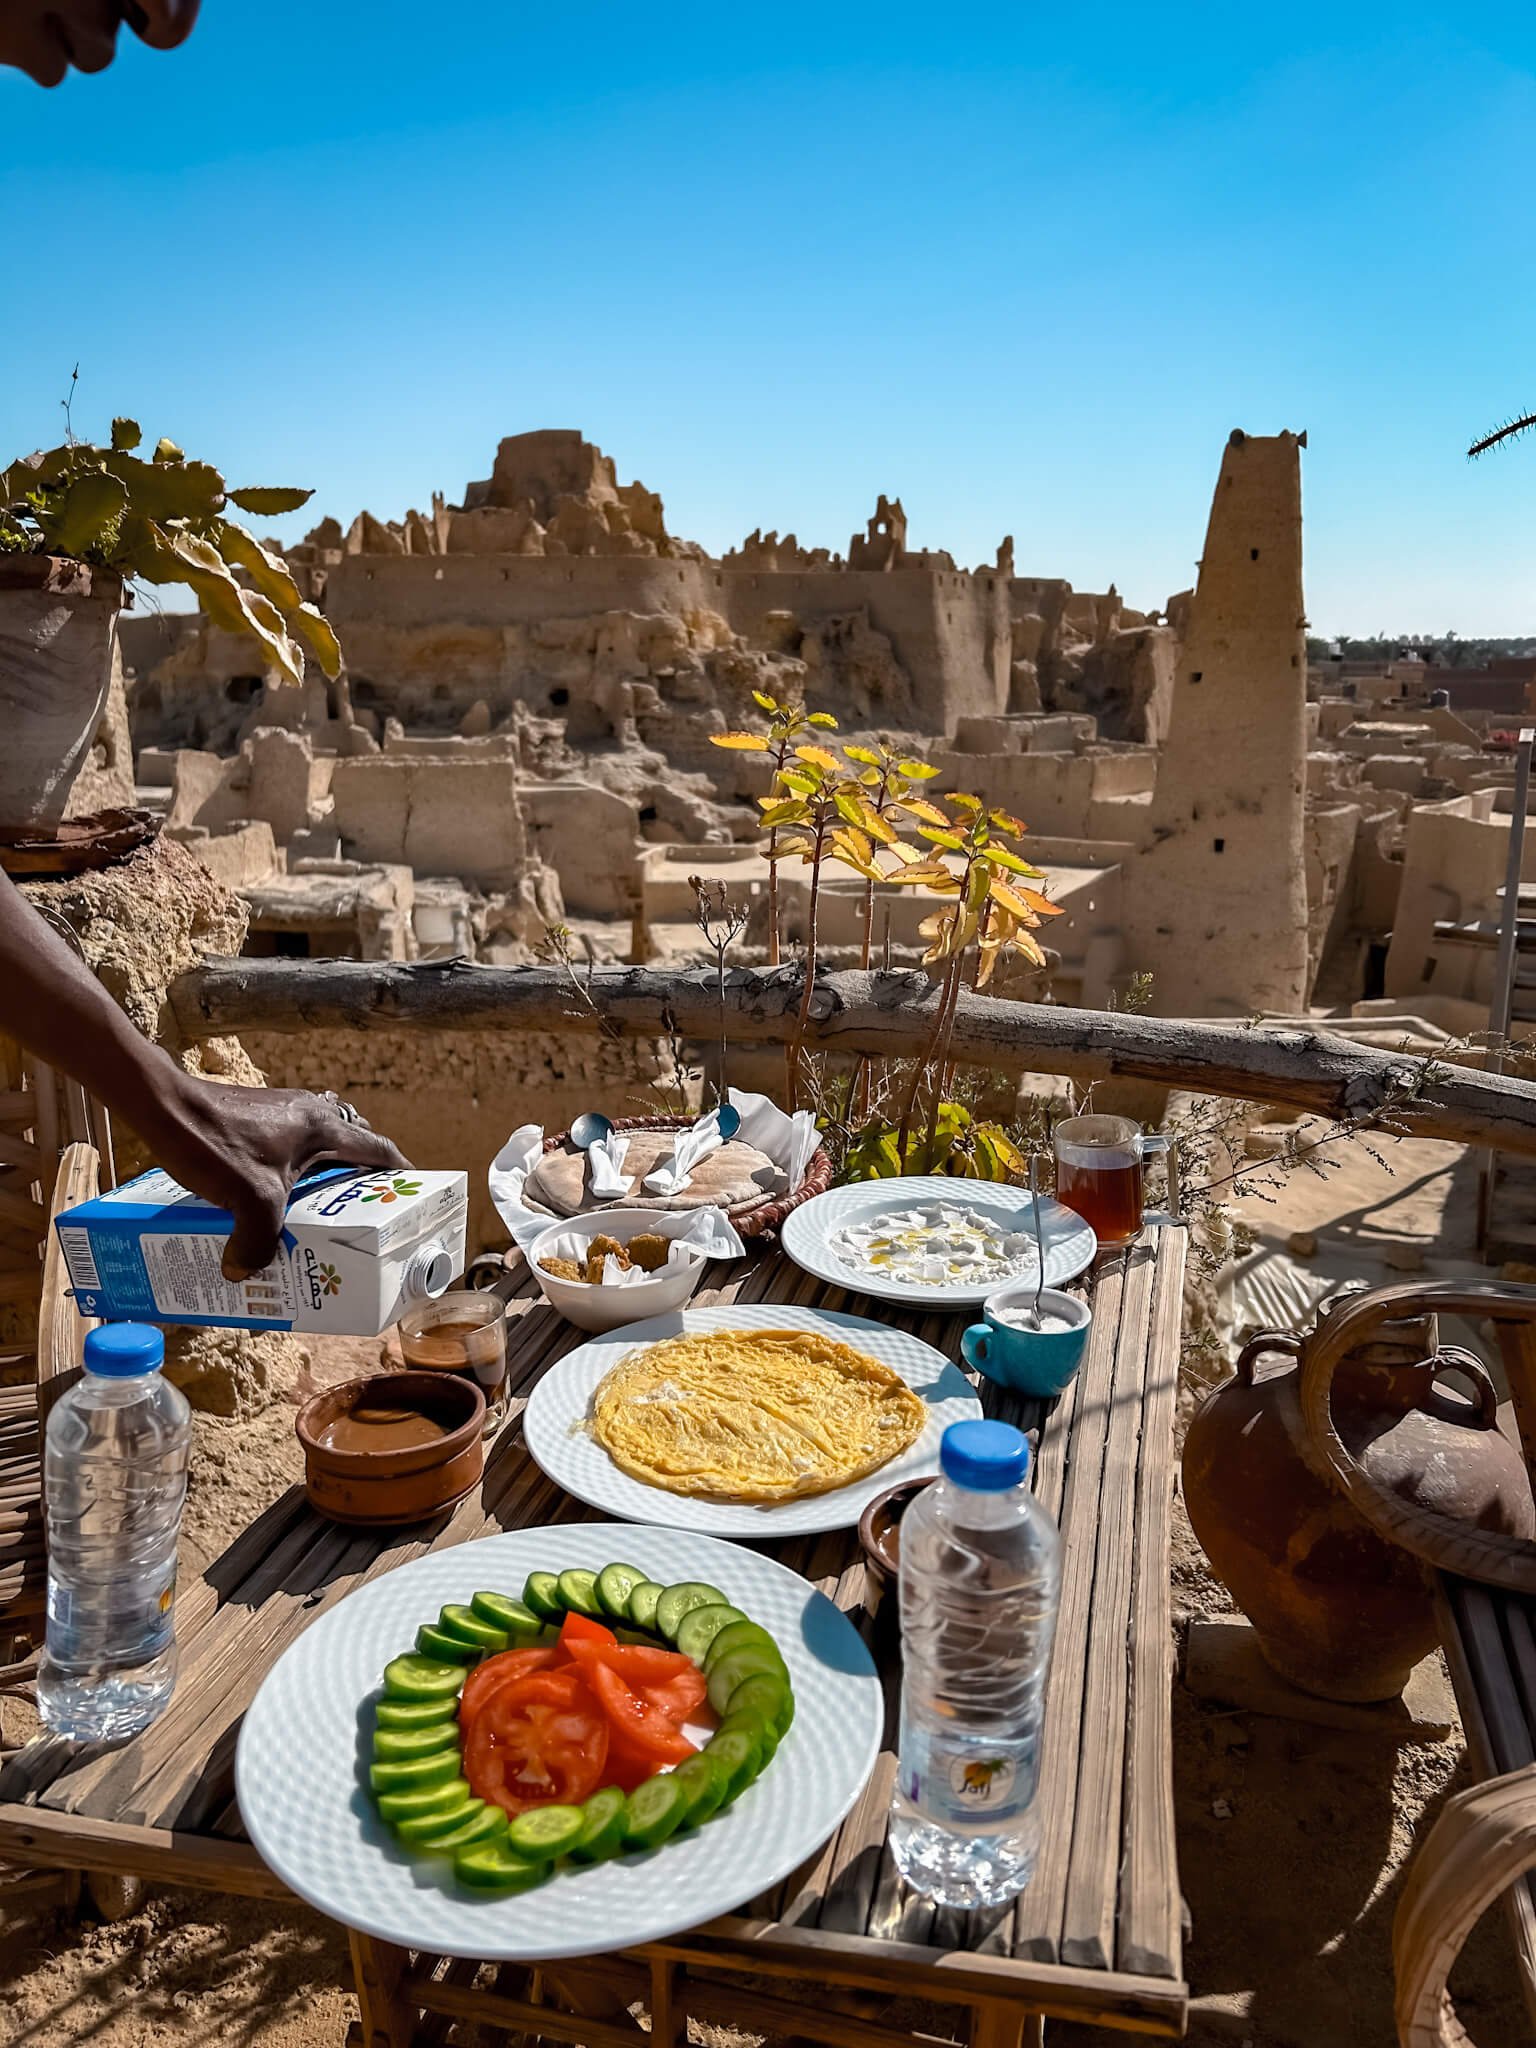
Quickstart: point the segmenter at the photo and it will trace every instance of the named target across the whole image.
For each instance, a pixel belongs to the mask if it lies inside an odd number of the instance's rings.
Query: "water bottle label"
[[[176,1563],[171,1560],[161,1581],[114,1588],[105,1605],[97,1589],[76,1589],[56,1579],[50,1580],[47,1623],[47,1643],[50,1656],[62,1664],[109,1662],[123,1657],[135,1664],[150,1662],[169,1649],[173,1640]]]
[[[901,1786],[912,1805],[930,1819],[950,1826],[970,1824],[980,1818],[991,1824],[1004,1822],[1027,1809],[1034,1795],[1034,1772],[1028,1759],[1005,1747],[990,1753],[970,1744],[953,1747],[925,1732],[908,1727],[900,1761]]]

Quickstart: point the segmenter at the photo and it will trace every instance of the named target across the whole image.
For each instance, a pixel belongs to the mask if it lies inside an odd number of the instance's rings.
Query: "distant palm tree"
[[[1536,411],[1513,419],[1475,441],[1467,451],[1469,459],[1476,458],[1495,447],[1519,437],[1536,426]]]

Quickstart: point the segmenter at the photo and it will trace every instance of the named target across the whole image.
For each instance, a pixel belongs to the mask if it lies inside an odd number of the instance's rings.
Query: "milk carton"
[[[412,1304],[444,1293],[464,1267],[468,1180],[465,1172],[408,1170],[374,1173],[334,1167],[309,1175],[292,1191],[277,1257],[264,1270],[237,1284],[224,1279],[220,1261],[233,1224],[230,1214],[188,1191],[157,1169],[59,1215],[56,1227],[80,1313],[93,1318],[371,1336],[381,1333]]]

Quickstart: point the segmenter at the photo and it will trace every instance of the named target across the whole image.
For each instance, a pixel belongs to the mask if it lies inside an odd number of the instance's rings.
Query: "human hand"
[[[113,61],[119,29],[124,21],[145,44],[160,51],[176,47],[188,37],[196,21],[200,0],[8,0],[0,10],[0,63],[18,66],[43,87],[55,86],[63,80],[71,63],[82,72],[100,72]]]
[[[192,1191],[231,1212],[235,1223],[223,1260],[224,1277],[236,1282],[268,1265],[277,1251],[288,1196],[295,1182],[318,1165],[336,1163],[383,1171],[403,1168],[409,1163],[391,1141],[373,1130],[333,1094],[224,1084],[181,1074],[154,1129],[141,1131],[167,1172]]]

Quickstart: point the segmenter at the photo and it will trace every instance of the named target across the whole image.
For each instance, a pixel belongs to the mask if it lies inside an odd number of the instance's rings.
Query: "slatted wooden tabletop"
[[[825,1983],[845,2004],[876,1993],[947,2001],[971,2009],[973,2039],[1016,2039],[1023,2013],[1054,2014],[1176,2036],[1186,2018],[1171,1777],[1169,1523],[1185,1236],[1176,1225],[1152,1224],[1134,1250],[1105,1256],[1090,1281],[1095,1317],[1083,1370],[1050,1413],[982,1383],[986,1411],[1041,1431],[1035,1484],[1064,1533],[1064,1579],[1042,1754],[1042,1851],[1035,1878],[1017,1902],[989,1914],[941,1911],[900,1884],[885,1841],[895,1720],[866,1793],[823,1852],[772,1894],[682,1941],[656,1945],[651,1967]],[[517,1419],[535,1381],[581,1339],[529,1287],[511,1302],[512,1417],[491,1449],[482,1486],[441,1523],[386,1538],[320,1521],[295,1489],[276,1503],[182,1594],[177,1613],[182,1665],[172,1706],[146,1734],[110,1752],[37,1740],[0,1771],[0,1856],[17,1862],[115,1870],[238,1893],[284,1896],[244,1838],[233,1792],[233,1756],[241,1715],[276,1658],[314,1618],[359,1585],[420,1554],[502,1529],[597,1517],[562,1493],[528,1458]],[[772,1251],[742,1262],[698,1304],[739,1300],[821,1305],[901,1325],[956,1357],[965,1317],[916,1316],[822,1285]],[[898,1669],[892,1617],[868,1612],[863,1561],[851,1530],[766,1546],[851,1611],[873,1641],[893,1708]],[[461,1974],[423,1957],[417,1982],[437,1971],[451,2005]],[[831,2034],[800,2008],[800,2032],[853,2040],[852,2018]]]

